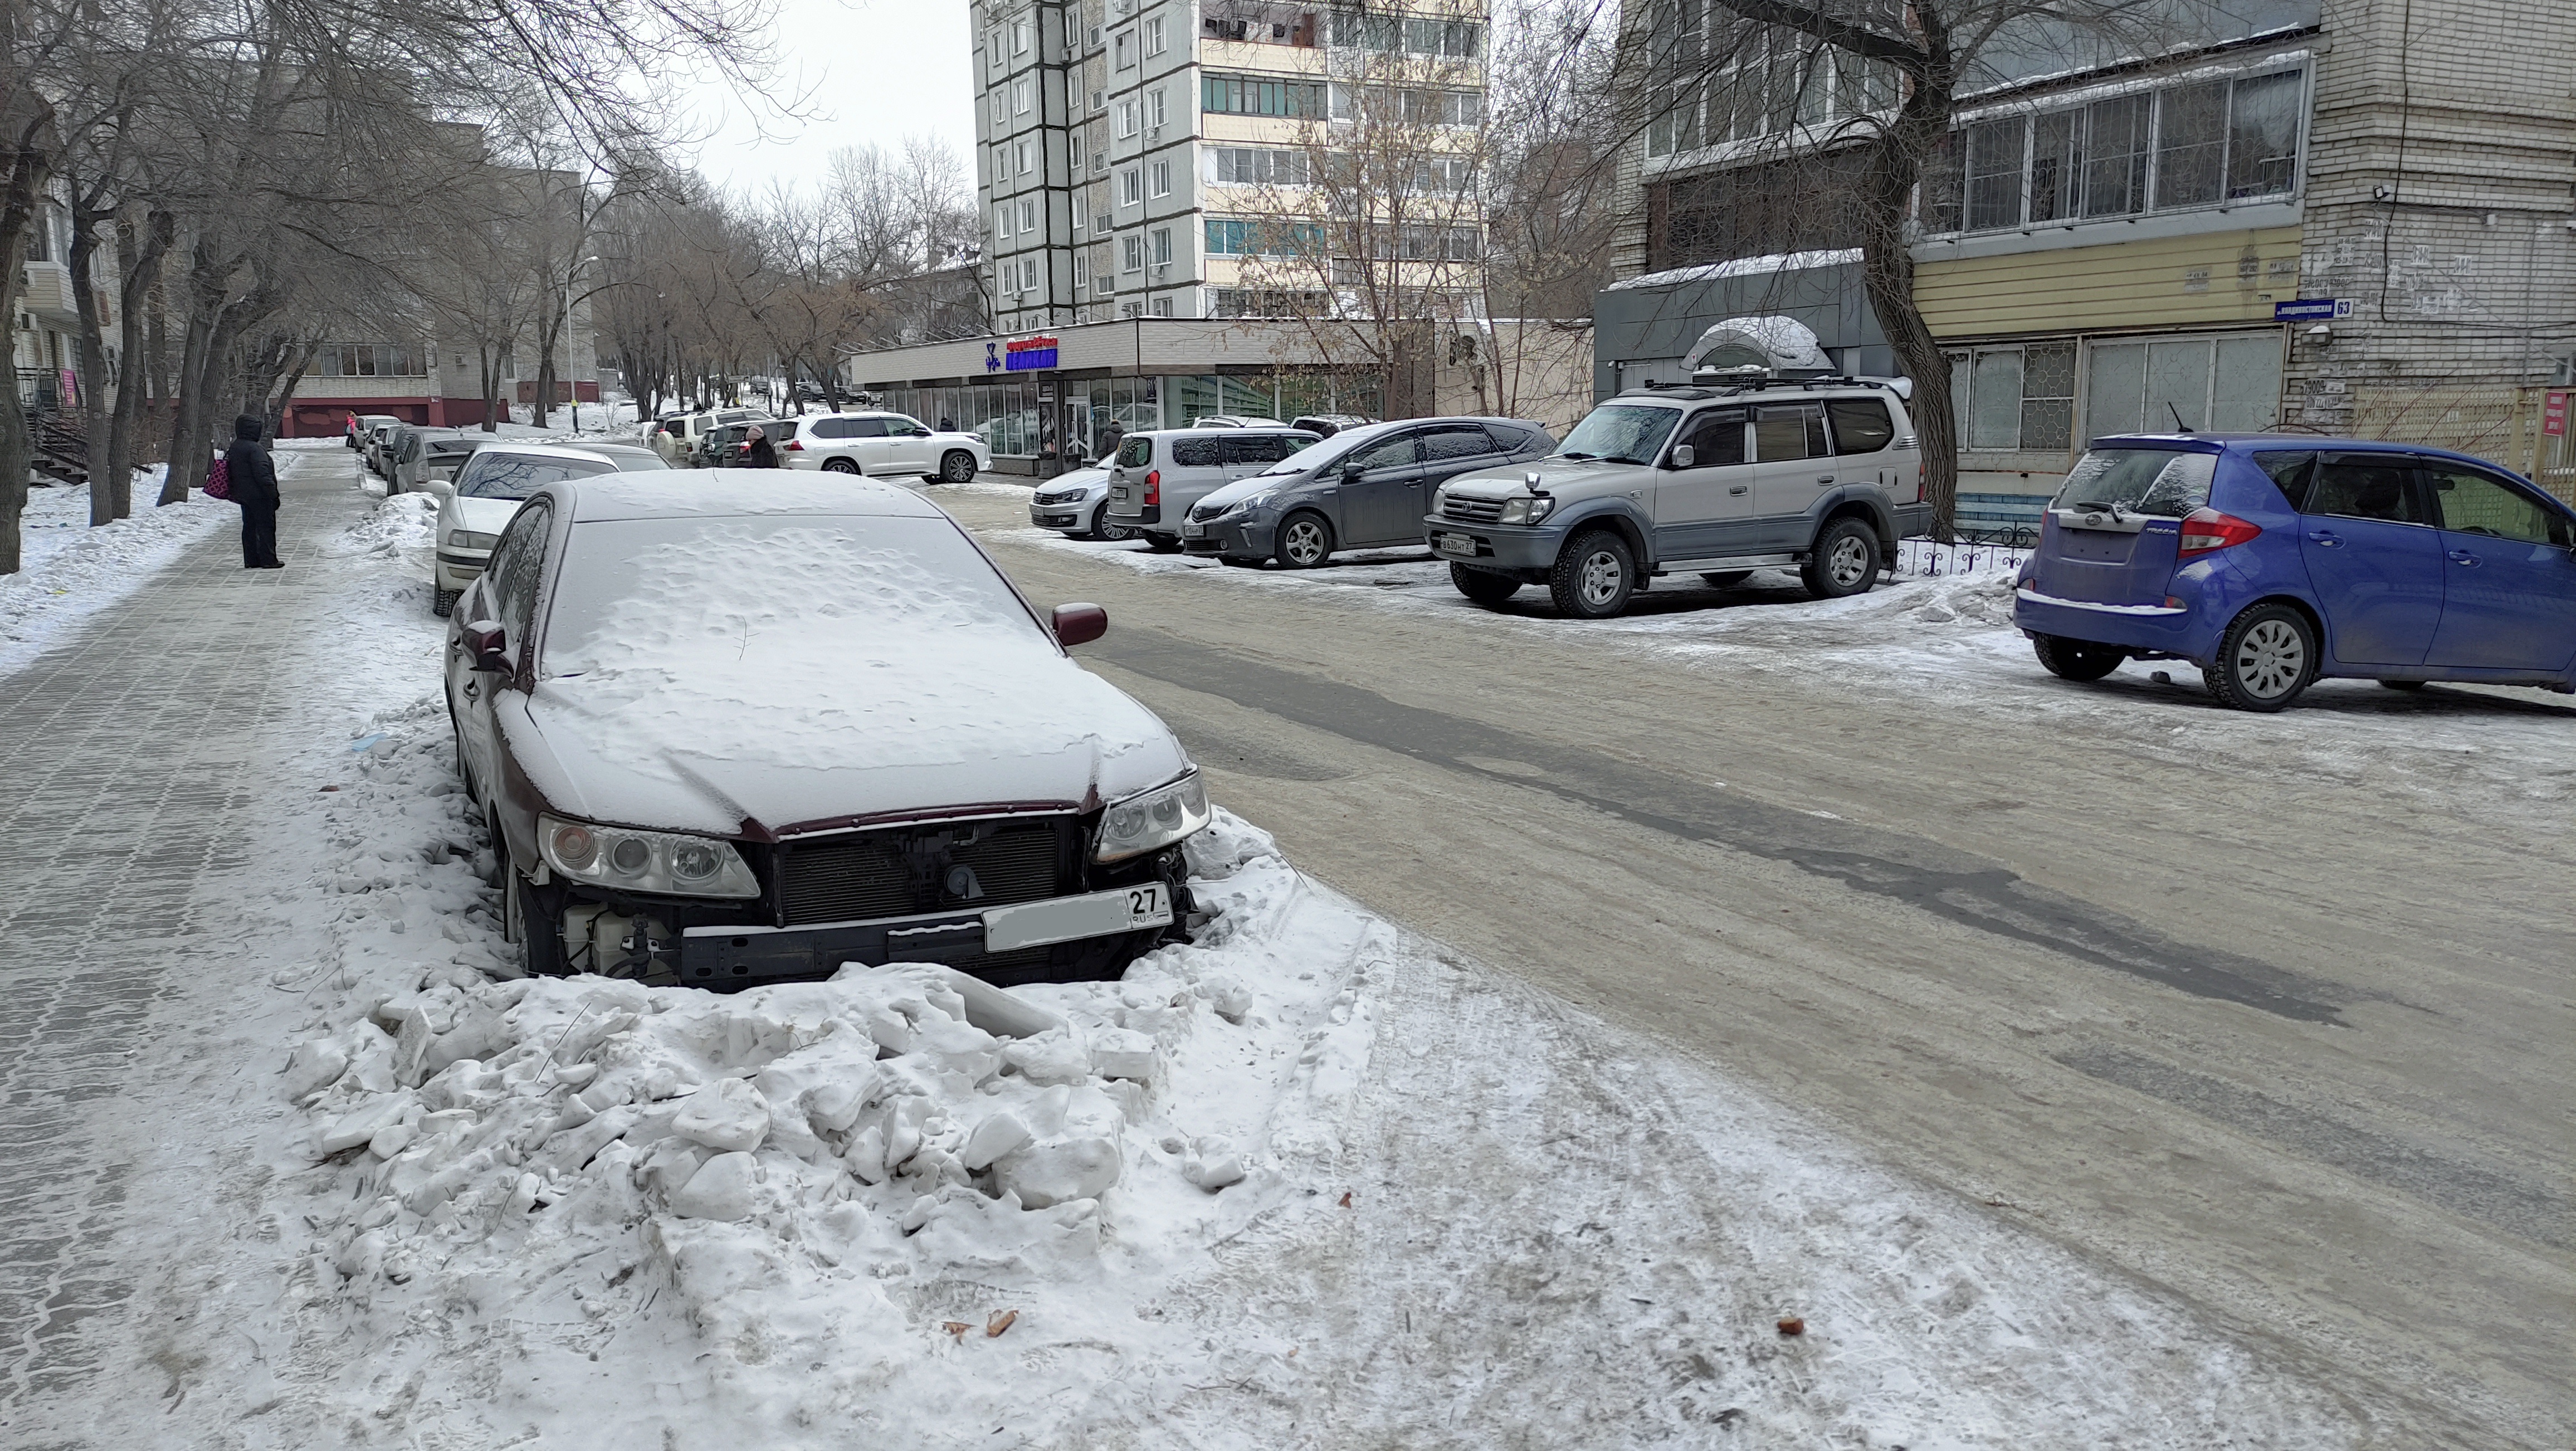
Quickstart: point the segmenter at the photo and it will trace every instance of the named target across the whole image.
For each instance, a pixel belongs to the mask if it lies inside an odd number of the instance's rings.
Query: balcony
[[[78,321],[77,295],[72,286],[67,265],[57,262],[30,261],[24,264],[25,284],[22,306],[45,324],[58,328],[76,326]]]

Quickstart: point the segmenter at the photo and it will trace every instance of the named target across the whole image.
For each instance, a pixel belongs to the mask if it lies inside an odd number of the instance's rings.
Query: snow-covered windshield
[[[768,680],[787,692],[896,658],[955,659],[994,647],[1054,649],[991,563],[945,518],[776,515],[597,521],[573,529],[545,631],[544,668],[549,676],[637,668],[681,677]],[[920,682],[888,678],[882,688],[908,691]]]
[[[1559,458],[1596,459],[1642,465],[1651,464],[1680,416],[1680,409],[1656,404],[1610,404],[1596,408],[1570,432],[1555,453]]]
[[[1383,425],[1347,428],[1320,442],[1301,442],[1290,456],[1263,469],[1254,477],[1300,475],[1332,467],[1356,449],[1382,437],[1389,430]]]
[[[455,486],[463,496],[521,501],[546,484],[616,471],[616,466],[605,459],[573,460],[479,450],[467,464]]]
[[[2216,464],[2215,454],[2146,448],[2103,448],[2089,451],[2070,472],[2054,504],[2062,508],[2116,510],[2155,517],[2184,517],[2207,504]]]

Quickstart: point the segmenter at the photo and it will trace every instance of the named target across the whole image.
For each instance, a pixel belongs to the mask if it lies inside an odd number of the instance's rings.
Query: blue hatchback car
[[[2196,665],[2221,704],[2260,712],[2284,709],[2318,676],[2370,678],[2401,690],[2437,680],[2539,686],[2576,693],[2576,512],[2517,476],[2463,455],[2403,444],[2287,435],[2118,435],[2095,440],[2045,515],[2039,547],[2018,577],[2014,617],[2046,669],[2067,680],[2100,680],[2127,659],[2182,659]]]

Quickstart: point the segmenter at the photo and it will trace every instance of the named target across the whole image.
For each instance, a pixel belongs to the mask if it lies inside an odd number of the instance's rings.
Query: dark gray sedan
[[[1427,501],[1442,482],[1459,474],[1534,460],[1552,453],[1556,442],[1542,425],[1523,419],[1455,417],[1407,420],[1344,429],[1326,441],[1210,493],[1190,509],[1180,530],[1187,551],[1247,565],[1270,559],[1289,569],[1320,565],[1338,550],[1420,544]]]

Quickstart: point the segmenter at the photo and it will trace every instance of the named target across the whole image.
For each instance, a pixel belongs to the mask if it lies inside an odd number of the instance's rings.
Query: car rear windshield
[[[573,529],[545,629],[545,672],[552,677],[622,667],[688,676],[708,672],[753,676],[838,658],[873,659],[912,647],[934,652],[973,651],[975,641],[1052,647],[993,565],[945,518],[785,515],[597,521]],[[793,674],[779,674],[778,689],[799,689]]]
[[[1137,436],[1124,439],[1116,457],[1117,464],[1123,467],[1141,467],[1151,463],[1153,456],[1153,440],[1149,437]]]
[[[2156,517],[2182,517],[2207,505],[2217,458],[2215,454],[2158,449],[2112,447],[2089,450],[2069,474],[2054,504],[2059,508],[2108,509]]]
[[[1656,404],[1608,405],[1596,408],[1571,431],[1557,450],[1557,457],[1614,461],[1640,465],[1651,464],[1680,417],[1680,409]]]
[[[480,450],[467,465],[456,486],[459,493],[469,497],[516,500],[524,499],[546,484],[616,471],[615,465],[604,459],[578,461],[504,454]]]

